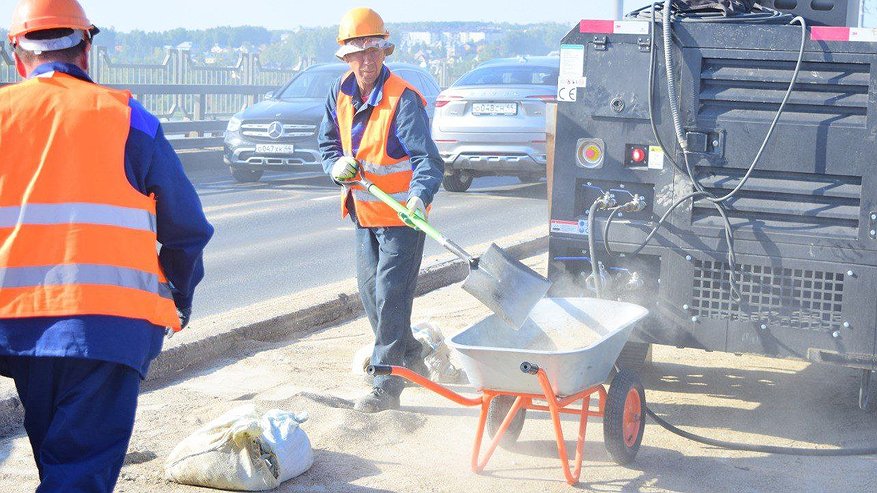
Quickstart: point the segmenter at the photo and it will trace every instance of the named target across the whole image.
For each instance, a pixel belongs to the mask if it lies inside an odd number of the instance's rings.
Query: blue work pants
[[[390,227],[370,228],[356,227],[356,251],[357,277],[360,296],[375,336],[375,343],[371,360],[372,364],[408,366],[420,357],[421,345],[413,336],[411,328],[411,315],[415,290],[423,253],[425,234],[408,227]],[[405,385],[401,378],[389,376],[379,376],[374,378],[374,385],[395,396],[399,396]]]
[[[36,493],[107,493],[112,492],[122,467],[133,427],[141,378],[137,371],[125,365],[86,359],[15,356],[0,356],[0,374],[13,378],[25,412],[24,426],[29,438],[41,481]]]

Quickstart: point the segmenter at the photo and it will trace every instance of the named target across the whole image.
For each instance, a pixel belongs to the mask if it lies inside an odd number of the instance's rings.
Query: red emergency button
[[[638,147],[636,147],[631,150],[631,161],[635,163],[641,163],[645,160],[646,156],[645,150]]]

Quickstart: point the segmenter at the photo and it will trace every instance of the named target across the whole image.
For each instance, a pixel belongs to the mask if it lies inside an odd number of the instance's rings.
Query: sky
[[[572,24],[583,18],[612,18],[612,0],[342,0],[151,0],[143,1],[121,0],[80,0],[92,22],[99,26],[113,27],[121,31],[141,30],[160,31],[180,27],[195,29],[222,26],[254,25],[274,29],[290,29],[297,26],[327,26],[336,25],[345,11],[353,7],[368,6],[379,12],[386,22],[431,21],[491,21],[516,23],[553,22]],[[0,25],[7,27],[17,0],[0,0]],[[637,0],[627,0],[627,4],[637,6],[648,2]]]
[[[273,29],[289,29],[299,26],[335,26],[345,11],[353,7],[368,6],[379,12],[386,22],[435,21],[489,21],[519,23],[554,22],[573,24],[583,18],[613,18],[613,0],[340,0],[151,0],[143,1],[121,0],[80,0],[92,21],[100,27],[113,27],[122,32],[134,30],[161,31],[180,27],[195,29],[223,26],[255,25]],[[0,26],[7,27],[17,0],[0,0]],[[876,10],[874,14],[866,16],[865,26],[877,26],[877,0],[864,0]],[[649,0],[624,0],[625,12],[649,3]]]

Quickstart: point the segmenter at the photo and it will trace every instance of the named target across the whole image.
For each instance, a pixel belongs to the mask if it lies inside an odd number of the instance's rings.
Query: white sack
[[[165,462],[165,474],[168,479],[177,483],[231,490],[258,491],[274,489],[284,481],[300,474],[308,469],[313,461],[313,453],[307,436],[298,425],[308,418],[281,411],[270,411],[260,418],[253,405],[246,405],[232,410],[199,429],[176,446]]]

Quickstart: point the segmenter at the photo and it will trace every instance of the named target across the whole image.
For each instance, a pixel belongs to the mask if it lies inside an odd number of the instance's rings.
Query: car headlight
[[[240,130],[242,121],[238,116],[232,116],[228,122],[227,129],[225,129],[229,132],[236,132]]]

